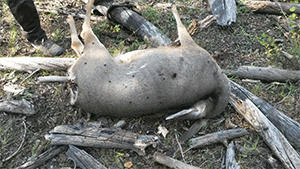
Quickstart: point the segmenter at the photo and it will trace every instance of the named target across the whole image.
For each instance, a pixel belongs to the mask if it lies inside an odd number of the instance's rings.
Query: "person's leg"
[[[45,31],[41,28],[38,14],[34,4],[32,0],[7,0],[8,5],[12,13],[17,21],[21,26],[23,29],[22,33],[26,39],[30,42],[37,48],[41,50],[49,53],[54,56],[60,55],[64,53],[64,49],[57,45],[47,38]]]

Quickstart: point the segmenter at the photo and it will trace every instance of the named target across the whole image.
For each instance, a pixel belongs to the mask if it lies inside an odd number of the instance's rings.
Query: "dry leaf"
[[[160,125],[159,127],[158,125],[158,133],[157,131],[158,134],[162,134],[165,139],[166,137],[166,136],[169,132],[165,127]]]

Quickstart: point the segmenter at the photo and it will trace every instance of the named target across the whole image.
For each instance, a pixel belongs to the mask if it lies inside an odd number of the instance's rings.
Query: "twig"
[[[175,133],[175,138],[180,150],[183,161],[186,163],[185,161],[183,152],[182,147],[178,139],[177,133]]]
[[[32,72],[32,73],[19,83],[19,85],[20,85],[29,78],[33,75],[40,70],[42,69],[38,68],[36,70]]]
[[[9,160],[17,154],[23,145],[24,141],[25,141],[26,133],[27,130],[26,123],[24,122],[25,118],[23,121],[24,129],[25,131],[24,132],[23,139],[18,149],[11,155],[2,161],[4,162]]]

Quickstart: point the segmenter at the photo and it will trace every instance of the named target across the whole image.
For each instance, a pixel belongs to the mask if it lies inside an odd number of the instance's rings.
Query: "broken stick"
[[[159,163],[167,166],[171,168],[180,169],[200,169],[200,168],[187,164],[184,163],[180,161],[167,156],[161,153],[157,152],[155,152],[153,156],[154,160]]]
[[[280,131],[269,121],[259,109],[255,106],[253,102],[251,102],[235,84],[233,81],[231,84],[231,94],[230,103],[254,128],[263,139],[273,152],[286,168],[291,169],[295,169],[300,168],[300,156]]]
[[[77,167],[77,165],[82,169],[107,169],[106,167],[99,162],[93,157],[89,154],[83,150],[80,149],[72,145],[69,145],[69,148],[67,152],[66,153],[67,156],[73,160],[76,164]]]
[[[222,168],[229,169],[239,169],[241,168],[238,164],[235,158],[234,144],[233,141],[227,146],[226,156],[225,154],[224,158],[225,158],[222,163],[223,163],[223,166],[226,166]]]
[[[47,160],[51,159],[55,156],[63,152],[67,149],[67,146],[54,146],[54,147],[48,150],[34,159],[25,163],[22,165],[16,168],[17,169],[32,169],[36,168],[41,165],[44,164]]]
[[[287,116],[282,112],[278,110],[267,102],[259,98],[241,86],[235,83],[231,82],[231,85],[239,89],[248,99],[254,103],[254,104],[276,127],[288,140],[293,146],[295,148],[300,152],[300,123],[294,120]]]
[[[39,57],[1,57],[0,60],[0,70],[14,70],[28,72],[32,72],[38,69],[45,70],[66,70],[75,63],[76,59],[77,58],[67,58]]]
[[[209,145],[217,143],[222,143],[226,146],[228,146],[228,142],[227,141],[234,138],[243,136],[249,134],[247,130],[242,128],[235,128],[237,129],[233,129],[222,131],[217,132],[198,137],[196,138],[190,139],[190,145],[189,143],[190,148],[198,148]]]
[[[280,2],[262,1],[256,1],[248,0],[243,4],[253,12],[260,13],[274,14],[279,15],[283,15],[283,12],[289,14],[293,13],[300,14],[300,6],[299,4],[295,4]],[[295,9],[293,12],[291,10],[292,8]]]
[[[50,133],[50,134],[45,136],[46,140],[50,140],[52,145],[72,145],[88,147],[113,148],[130,149],[136,151],[140,155],[145,155],[145,148],[151,145],[156,147],[156,141],[158,138],[157,136],[147,135],[142,135],[123,130],[112,128],[98,128],[95,124],[91,123],[82,123],[75,125],[63,125],[55,127]]]
[[[296,82],[300,80],[300,71],[287,70],[271,68],[267,67],[261,67],[245,66],[241,66],[236,70],[232,70],[226,69],[221,71],[229,76],[237,76],[241,78],[250,79],[260,80],[266,82],[275,82],[273,81],[282,82],[290,81],[292,82]]]
[[[37,112],[34,110],[34,106],[29,102],[24,99],[20,100],[15,100],[9,99],[11,100],[5,100],[7,101],[0,102],[0,112],[4,112],[13,113],[21,114],[29,116],[34,114]]]

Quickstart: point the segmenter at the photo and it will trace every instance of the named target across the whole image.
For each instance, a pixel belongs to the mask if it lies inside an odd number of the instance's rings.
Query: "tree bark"
[[[241,86],[235,83],[231,82],[231,85],[238,89],[252,102],[253,102],[256,107],[272,122],[281,133],[285,136],[297,151],[300,152],[300,124],[284,114],[284,113],[278,110],[267,102],[259,98]]]
[[[171,168],[180,169],[200,169],[200,168],[187,164],[186,164],[182,162],[167,156],[161,153],[157,152],[155,152],[153,156],[154,160],[159,163],[162,164]]]
[[[34,71],[38,69],[45,70],[63,70],[65,71],[75,63],[76,59],[77,58],[67,58],[39,57],[1,57],[0,60],[0,70],[15,70],[19,71],[30,72]]]
[[[248,134],[247,130],[246,130],[242,128],[236,128],[238,129],[233,129],[222,131],[217,132],[209,134],[202,136],[196,138],[190,139],[190,145],[189,143],[190,148],[198,148],[209,145],[217,143],[222,143],[226,146],[228,146],[228,142],[227,141],[234,138],[243,136]]]
[[[63,125],[55,127],[50,133],[50,134],[45,136],[46,140],[51,141],[51,145],[72,145],[90,147],[112,148],[131,149],[138,153],[140,155],[145,155],[145,148],[151,145],[154,146],[156,145],[157,136],[147,135],[142,135],[123,130],[112,128],[114,129],[108,128],[100,128],[96,126],[92,123],[83,123],[85,124],[69,125]]]
[[[262,67],[242,66],[241,66],[236,70],[232,70],[226,69],[222,71],[229,76],[237,76],[241,78],[247,79],[251,79],[260,80],[266,82],[275,82],[273,81],[282,82],[286,82],[287,80],[292,82],[296,82],[300,80],[300,71],[286,70],[272,68]]]
[[[191,138],[203,127],[208,123],[208,119],[201,119],[199,120],[198,120],[185,132],[181,138],[181,141],[185,142],[189,140]]]
[[[239,169],[241,168],[238,164],[235,158],[235,153],[234,146],[235,148],[233,141],[227,146],[226,156],[225,154],[224,158],[225,158],[222,163],[223,163],[223,166],[225,166],[221,168],[225,169]]]
[[[172,42],[167,36],[162,33],[160,33],[158,29],[151,23],[135,12],[125,7],[116,7],[111,10],[108,14],[109,18],[124,26],[131,31],[136,33],[138,36],[143,38],[143,40],[149,43],[154,46],[169,46]]]
[[[54,147],[48,150],[34,159],[25,163],[22,165],[16,168],[17,169],[34,169],[43,164],[50,159],[51,159],[55,156],[63,152],[67,149],[67,146],[54,146]]]
[[[264,140],[276,156],[282,163],[287,169],[295,169],[300,168],[300,156],[280,131],[273,125],[255,105],[244,95],[242,91],[240,91],[238,87],[232,82],[230,103],[253,127]]]
[[[15,113],[29,116],[34,114],[37,112],[34,110],[34,106],[29,102],[24,99],[20,100],[14,100],[10,99],[12,100],[8,100],[1,102],[0,103],[0,112],[2,112]]]
[[[283,13],[284,12],[288,14],[294,13],[299,14],[300,14],[300,6],[299,4],[295,4],[280,2],[261,1],[254,1],[248,0],[243,4],[247,7],[253,12],[258,13],[274,14],[278,15],[282,15]],[[293,12],[290,11],[291,7],[292,8],[295,7],[295,11]]]
[[[69,148],[67,152],[66,153],[67,156],[73,160],[76,164],[76,166],[78,166],[82,169],[107,169],[106,167],[99,162],[93,157],[89,154],[85,152],[85,151],[78,148],[72,145],[69,145]]]

